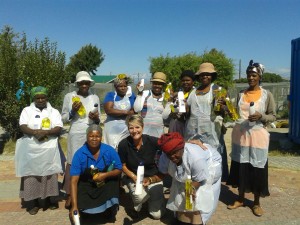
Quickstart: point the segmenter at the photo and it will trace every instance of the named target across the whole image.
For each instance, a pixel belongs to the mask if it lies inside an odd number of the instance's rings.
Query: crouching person
[[[72,161],[70,173],[71,175],[71,189],[72,207],[70,211],[70,217],[73,218],[72,216],[76,210],[80,213],[91,214],[101,213],[107,211],[110,215],[111,219],[115,219],[119,206],[119,176],[121,173],[122,165],[118,154],[114,148],[101,142],[102,136],[102,130],[99,125],[93,124],[87,128],[87,141],[75,154]],[[93,165],[95,170],[90,167]]]
[[[222,169],[221,168],[221,157],[217,150],[209,145],[204,144],[205,147],[201,148],[197,142],[191,143],[185,143],[183,138],[178,132],[175,132],[162,135],[158,141],[158,144],[163,152],[159,162],[159,170],[164,174],[169,173],[172,177],[172,184],[170,190],[170,196],[167,204],[167,208],[176,213],[176,220],[173,224],[179,225],[190,224],[206,224],[214,212],[217,206],[220,193]],[[185,182],[190,175],[192,181],[191,185],[190,192],[192,196],[192,206],[190,209],[186,209],[185,204],[186,198],[185,191]]]

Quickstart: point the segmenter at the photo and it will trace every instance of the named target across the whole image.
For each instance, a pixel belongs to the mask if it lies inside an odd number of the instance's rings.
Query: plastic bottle
[[[42,121],[41,126],[42,130],[50,130],[51,129],[50,125],[51,127],[51,122],[49,118],[47,117],[43,118]]]
[[[112,171],[114,169],[115,161],[112,161],[111,165],[107,168],[107,172]]]
[[[228,97],[224,99],[226,100],[225,101],[229,111],[230,111],[231,117],[232,120],[237,121],[235,120],[239,119],[239,116],[236,111],[236,110],[231,101]]]
[[[82,104],[77,112],[80,117],[83,118],[86,116],[86,110],[84,106]],[[81,102],[80,97],[78,96],[73,96],[72,99],[73,104],[75,102]]]
[[[164,101],[166,101],[167,102],[171,96],[172,87],[172,83],[171,82],[169,83],[168,84],[165,90],[164,97]]]
[[[254,102],[250,102],[249,113],[249,115],[251,115],[255,114],[255,109]],[[256,123],[256,121],[250,122],[249,120],[249,126],[254,126]]]
[[[191,177],[192,176],[188,175],[186,180],[185,183],[185,210],[193,210],[193,205],[192,190],[193,192],[192,186],[192,182]]]
[[[96,113],[98,110],[98,105],[99,104],[95,103],[93,109],[89,112],[94,113]],[[93,124],[95,122],[93,120],[89,118],[89,124]]]
[[[100,171],[98,169],[93,166],[95,165],[91,165],[90,168],[92,170],[90,170],[92,177]],[[104,181],[96,181],[98,182],[95,181],[97,187],[102,187],[100,186],[104,185]]]
[[[144,166],[143,162],[140,162],[140,163],[137,170],[137,177],[135,189],[135,195],[139,195],[142,194],[143,187],[144,171]]]
[[[215,98],[214,111],[216,112],[220,112],[221,108],[221,106],[218,102],[218,100],[219,100],[226,97],[227,93],[225,89],[221,87],[218,88],[218,89],[213,92],[217,92],[215,94]]]
[[[96,113],[98,110],[98,104],[96,103],[95,102],[94,107],[91,111],[92,113]]]
[[[139,92],[142,92],[144,89],[144,79],[141,79],[140,82],[138,89]]]
[[[184,94],[182,90],[181,89],[178,93],[178,104],[179,112],[181,113],[185,113],[186,111],[186,109],[184,99]]]
[[[80,225],[80,221],[78,213],[78,211],[76,210],[73,211],[74,225]]]

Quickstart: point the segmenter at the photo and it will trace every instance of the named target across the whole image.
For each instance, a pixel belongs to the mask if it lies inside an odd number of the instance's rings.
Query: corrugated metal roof
[[[95,82],[96,83],[112,83],[113,81],[116,77],[116,75],[95,75],[91,77]]]

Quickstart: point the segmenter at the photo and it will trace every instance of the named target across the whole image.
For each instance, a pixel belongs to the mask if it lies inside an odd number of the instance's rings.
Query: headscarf
[[[163,134],[158,140],[158,144],[163,152],[167,153],[171,152],[175,150],[183,149],[183,148],[185,144],[184,139],[179,132],[171,132],[171,133]]]
[[[250,60],[249,64],[246,70],[247,75],[250,72],[254,72],[258,74],[260,76],[262,76],[264,72],[264,66],[262,64],[258,63],[253,63],[253,60]]]
[[[117,87],[124,79],[127,85],[128,83],[128,79],[129,79],[127,75],[125,74],[118,74],[116,78],[114,80],[114,86]]]
[[[36,86],[38,87],[33,87],[31,90],[30,95],[31,93],[31,97],[33,100],[34,96],[35,96],[39,94],[42,94],[47,96],[48,95],[48,91],[47,88],[40,86]]]

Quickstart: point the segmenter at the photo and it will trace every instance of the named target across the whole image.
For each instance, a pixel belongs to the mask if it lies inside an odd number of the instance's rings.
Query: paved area
[[[234,201],[237,196],[237,190],[222,184],[222,189],[218,207],[208,225],[271,225],[275,224],[300,225],[300,215],[299,211],[300,207],[300,157],[269,157],[270,166],[269,173],[269,187],[271,196],[261,199],[261,204],[265,212],[262,217],[257,217],[253,215],[250,208],[252,204],[253,196],[249,194],[246,196],[248,200],[245,207],[234,210],[229,210],[225,207]],[[18,196],[20,183],[20,179],[15,177],[13,156],[0,155],[0,225],[59,225],[71,225],[68,216],[68,210],[64,209],[63,193],[61,193],[59,204],[59,209],[53,210],[48,209],[40,210],[36,216],[30,216],[22,206]],[[115,221],[109,221],[103,215],[99,215],[86,219],[82,219],[81,225],[115,224],[122,225],[126,225],[137,224],[142,225],[171,224],[172,218],[172,212],[168,211],[165,217],[158,221],[148,217],[146,204],[141,211],[139,219],[133,220],[129,215],[129,210],[132,206],[131,200],[126,192],[122,192],[120,198],[120,208]],[[61,175],[58,180],[62,181]],[[165,195],[166,201],[169,196]]]

